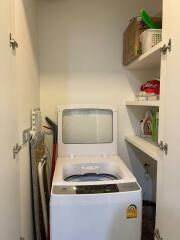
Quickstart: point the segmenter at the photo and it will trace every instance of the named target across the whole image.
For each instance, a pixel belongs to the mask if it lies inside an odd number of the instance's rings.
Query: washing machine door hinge
[[[154,240],[163,240],[163,238],[161,237],[159,229],[157,229],[159,228],[155,229],[154,234]]]

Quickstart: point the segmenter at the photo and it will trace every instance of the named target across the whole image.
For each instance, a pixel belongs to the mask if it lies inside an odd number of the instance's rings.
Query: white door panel
[[[159,117],[160,121],[159,128],[159,137],[158,141],[160,144],[160,141],[164,141],[165,135],[165,122],[166,106],[165,102],[166,96],[166,87],[167,67],[167,54],[163,55],[162,53],[161,58],[160,81],[161,86],[160,95],[160,102]],[[162,197],[164,185],[163,187],[163,158],[162,161],[158,161],[157,174],[157,192],[156,196],[157,200],[156,205],[156,227],[160,229],[162,229],[163,215],[164,209],[163,204],[163,199]],[[163,24],[162,39],[163,43],[162,45],[167,43],[168,35],[168,1],[164,0],[163,3]]]
[[[174,0],[169,1],[167,0],[163,2],[165,2],[166,12],[165,16],[166,22],[165,30],[166,34],[167,44],[170,37],[172,40],[172,52],[167,52],[166,61],[166,67],[165,86],[164,84],[165,92],[165,96],[163,96],[164,116],[163,120],[164,124],[163,137],[163,141],[168,144],[168,155],[164,155],[164,157],[160,166],[162,175],[161,176],[162,181],[160,181],[161,194],[158,198],[158,204],[157,227],[159,227],[163,240],[175,240],[180,239],[180,233],[179,229],[180,223],[180,209],[179,205],[180,195],[180,158],[179,154],[180,144],[180,106],[179,108],[180,100],[180,34],[180,30],[178,24],[180,21],[180,17],[179,13],[180,7],[180,1]],[[158,211],[160,207],[161,211]]]
[[[9,240],[14,240],[19,239],[19,187],[18,170],[19,172],[18,163],[18,159],[13,159],[13,154],[12,149],[17,140],[17,122],[16,99],[16,90],[15,67],[15,54],[12,53],[12,50],[9,46],[9,33],[13,31],[13,2],[10,0],[0,0],[0,37],[1,41],[0,48],[0,79],[1,83],[0,92],[0,156],[0,215],[0,239]]]
[[[180,158],[179,154],[180,142],[180,110],[179,106],[180,102],[180,75],[179,77],[180,69],[180,30],[177,25],[180,20],[179,10],[180,8],[180,1],[172,0],[168,2],[168,14],[169,18],[168,25],[168,38],[172,39],[172,52],[167,54],[167,70],[166,85],[165,118],[165,129],[164,142],[168,143],[168,156],[164,155],[163,166],[163,181],[164,188],[162,196],[164,200],[164,206],[165,210],[163,216],[163,227],[162,231],[165,240],[169,239],[174,240],[180,239],[180,234],[179,230],[180,222],[180,209],[179,205],[180,193],[180,176],[179,172],[180,168]]]

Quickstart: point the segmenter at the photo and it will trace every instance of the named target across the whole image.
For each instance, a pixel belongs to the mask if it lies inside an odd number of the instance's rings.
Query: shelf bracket
[[[168,153],[168,144],[163,142],[164,141],[160,141],[159,146],[160,150],[165,152],[165,155],[169,154]]]
[[[12,35],[10,32],[9,37],[9,44],[10,46],[13,50],[14,52],[17,47],[18,49],[18,44],[16,40],[12,37]]]
[[[167,45],[165,43],[163,46],[161,50],[164,56],[165,54],[166,56],[167,51],[169,50],[170,53],[172,49],[172,41],[170,38],[169,41]]]
[[[13,148],[13,158],[15,159],[17,154],[21,151],[22,147],[23,146],[21,146],[17,143]]]
[[[163,240],[163,239],[160,234],[158,227],[156,230],[155,228],[154,235],[154,239],[159,240]]]

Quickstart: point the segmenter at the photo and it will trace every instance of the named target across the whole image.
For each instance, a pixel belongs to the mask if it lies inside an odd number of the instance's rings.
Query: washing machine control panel
[[[111,184],[107,185],[97,185],[81,186],[76,186],[77,190],[76,189],[76,194],[90,194],[105,193],[119,192],[118,188],[116,184]]]
[[[61,195],[67,194],[65,195],[72,194],[95,194],[110,193],[123,192],[136,191],[140,190],[140,189],[139,185],[135,182],[131,182],[133,183],[127,183],[113,184],[109,184],[91,185],[87,185],[61,186],[53,186],[52,194]]]

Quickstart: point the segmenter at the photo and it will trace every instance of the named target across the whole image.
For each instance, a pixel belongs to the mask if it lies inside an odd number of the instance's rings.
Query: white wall
[[[16,39],[19,45],[19,47],[16,52],[16,76],[18,88],[17,99],[18,105],[19,143],[22,144],[22,131],[25,129],[30,127],[30,112],[32,108],[39,107],[40,103],[39,97],[40,93],[39,74],[38,66],[37,49],[37,0],[15,0],[15,27]],[[21,151],[19,155],[20,175],[20,186],[21,228],[21,236],[28,240],[33,240],[32,223],[32,212],[30,176],[29,146],[26,144]]]
[[[66,0],[62,1],[40,1],[39,6],[39,40],[41,99],[41,109],[44,115],[47,115],[56,121],[57,117],[57,106],[62,104],[85,103],[111,104],[117,106],[119,111],[118,132],[118,148],[120,156],[124,159],[129,168],[133,170],[142,185],[144,184],[144,170],[141,163],[137,158],[137,155],[127,145],[124,140],[124,136],[134,132],[133,123],[135,118],[133,114],[127,110],[124,104],[125,100],[132,99],[137,89],[141,82],[146,80],[148,75],[153,77],[151,73],[145,75],[140,72],[132,73],[127,71],[122,65],[122,35],[129,21],[133,16],[137,16],[141,8],[145,8],[152,14],[158,12],[157,5],[157,1],[153,0],[146,1],[140,0],[125,0]],[[142,158],[144,162],[144,154]]]

